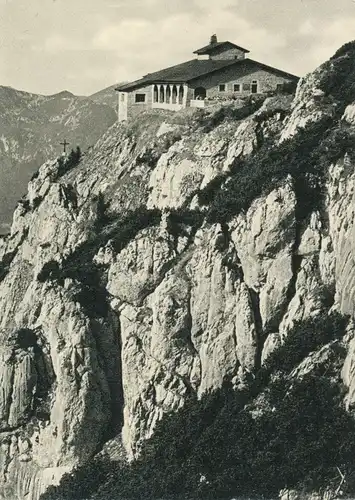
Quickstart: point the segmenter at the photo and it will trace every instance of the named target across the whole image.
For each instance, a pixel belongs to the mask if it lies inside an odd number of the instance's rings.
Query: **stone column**
[[[173,104],[173,85],[170,84],[169,86],[170,90],[170,104]]]
[[[182,104],[185,109],[187,106],[188,89],[188,85],[186,84],[184,84],[183,102],[183,104]]]

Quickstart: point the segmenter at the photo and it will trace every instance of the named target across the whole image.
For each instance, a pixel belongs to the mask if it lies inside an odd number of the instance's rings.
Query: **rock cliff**
[[[26,192],[27,184],[33,174],[45,160],[53,157],[61,151],[60,143],[66,138],[71,143],[70,147],[75,149],[79,145],[83,151],[93,145],[116,120],[116,114],[112,107],[100,102],[101,94],[92,98],[78,97],[67,91],[48,96],[29,93],[0,85],[0,111],[2,119],[0,126],[0,234],[6,234],[9,228],[13,211],[17,202]],[[111,94],[115,93],[111,88]]]
[[[181,408],[190,394],[202,394],[220,387],[226,379],[239,386],[264,363],[287,336],[294,324],[333,310],[351,316],[354,309],[355,280],[354,213],[355,160],[351,150],[355,135],[354,104],[338,100],[325,90],[324,78],[331,70],[329,63],[301,80],[294,100],[284,96],[269,97],[261,106],[238,103],[204,111],[186,110],[176,115],[147,112],[131,123],[114,125],[82,159],[80,163],[62,176],[56,161],[45,163],[29,184],[26,202],[16,207],[10,236],[0,241],[0,360],[0,481],[3,498],[37,500],[48,485],[58,482],[63,473],[88,460],[111,441],[131,459],[138,454],[143,441],[151,436],[158,421],[169,411]],[[260,173],[261,191],[239,210],[236,202],[228,204],[228,216],[219,214],[216,199],[228,201],[234,184],[245,195],[243,172],[252,158],[273,148],[292,147],[306,129],[301,159],[313,167],[322,161],[323,177],[321,203],[313,203],[316,190],[307,198],[285,156],[278,159],[286,167],[282,176],[277,171]],[[355,403],[355,346],[351,324],[343,341],[348,353],[341,374],[348,390],[345,396],[348,407]],[[316,160],[308,154],[310,124],[317,133],[312,152],[328,133],[346,134],[346,149],[338,149],[339,137],[327,143]],[[307,185],[314,183],[310,166],[310,176],[306,175]],[[300,370],[308,370],[306,360]]]

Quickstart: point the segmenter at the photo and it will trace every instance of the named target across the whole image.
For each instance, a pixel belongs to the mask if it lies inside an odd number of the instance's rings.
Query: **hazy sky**
[[[299,75],[310,71],[330,56],[340,45],[355,38],[355,0],[0,0],[0,84],[38,93],[50,94],[66,89],[78,94],[89,94],[120,81],[132,80],[145,74],[192,58],[192,51],[206,44],[212,34],[216,32],[220,40],[229,40],[251,50],[250,57]]]

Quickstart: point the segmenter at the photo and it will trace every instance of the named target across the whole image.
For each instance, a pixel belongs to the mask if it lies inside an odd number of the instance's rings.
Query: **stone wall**
[[[258,81],[258,93],[264,93],[270,91],[276,90],[278,84],[288,83],[292,79],[281,76],[276,73],[260,68],[258,64],[253,65],[249,64],[242,64],[235,66],[228,67],[221,71],[203,76],[190,83],[187,92],[187,99],[183,106],[164,103],[153,105],[153,92],[152,85],[140,88],[134,91],[126,93],[125,101],[121,101],[121,92],[119,96],[119,121],[125,120],[130,118],[145,110],[155,107],[174,111],[178,111],[182,107],[189,106],[190,101],[194,99],[194,90],[199,87],[204,87],[207,91],[207,98],[223,97],[230,98],[234,96],[243,96],[251,94],[251,85],[253,81]],[[146,94],[146,99],[144,103],[135,103],[135,94]],[[220,83],[226,85],[225,91],[220,92],[219,87]],[[234,84],[240,84],[240,91],[234,91]],[[243,84],[250,84],[249,90],[243,90]],[[227,55],[232,51],[225,51],[222,55]],[[230,49],[235,52],[237,49]],[[239,54],[244,54],[240,50]]]
[[[212,55],[211,53],[210,59],[215,60],[237,59],[244,59],[245,57],[245,52],[236,48],[231,48],[226,50],[225,47],[219,47],[221,48],[216,48]]]
[[[280,76],[263,69],[258,68],[258,66],[252,67],[244,65],[238,65],[238,67],[228,67],[221,71],[203,76],[190,83],[190,88],[195,89],[198,87],[204,87],[207,91],[207,97],[211,97],[222,96],[231,97],[234,95],[246,95],[251,93],[251,90],[243,91],[243,84],[248,82],[251,86],[253,80],[258,81],[258,92],[263,93],[275,90],[278,84],[283,84],[291,81],[291,79]],[[234,92],[234,84],[238,83],[241,84],[241,92]],[[220,84],[226,84],[226,91],[222,92],[218,89]]]
[[[135,116],[141,112],[152,108],[153,95],[152,94],[152,85],[148,85],[148,86],[140,88],[131,92],[127,93],[128,97],[127,99],[128,115],[128,119]],[[146,99],[144,103],[135,103],[135,94],[146,94]]]
[[[117,97],[118,101],[117,102],[118,116],[118,120],[121,121],[127,120],[128,115],[127,100],[127,95],[129,95],[125,92],[119,92]]]

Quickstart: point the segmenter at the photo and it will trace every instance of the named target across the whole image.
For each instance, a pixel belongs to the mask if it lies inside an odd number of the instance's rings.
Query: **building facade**
[[[280,90],[287,84],[293,84],[298,81],[298,77],[294,75],[250,59],[245,56],[249,51],[230,42],[218,42],[216,35],[213,35],[208,45],[194,52],[196,58],[186,62],[145,76],[139,80],[118,87],[118,115],[119,121],[123,121],[147,109],[167,109],[175,112],[186,107],[203,107],[212,102],[219,99],[229,99],[247,96],[251,94],[260,94]]]

